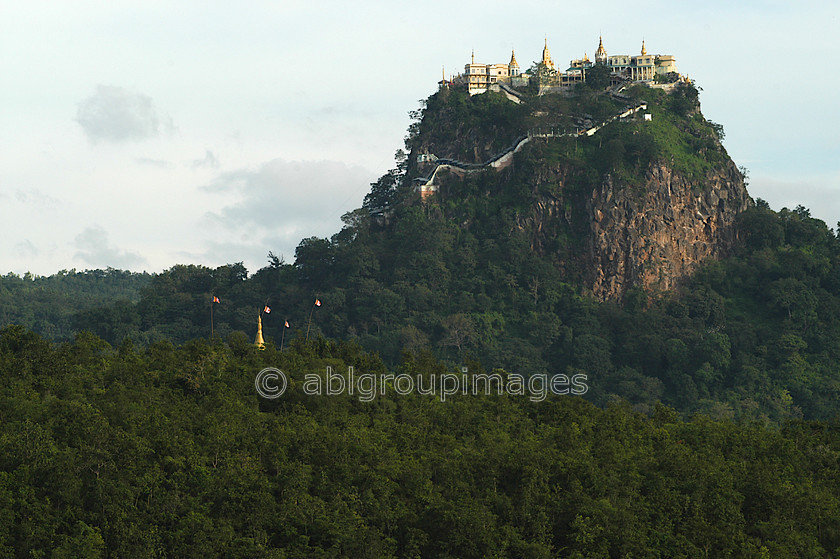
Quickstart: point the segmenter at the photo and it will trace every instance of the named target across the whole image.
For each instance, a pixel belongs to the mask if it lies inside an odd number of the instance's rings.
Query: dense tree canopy
[[[325,375],[325,370],[385,373],[384,363],[353,344],[318,339],[279,351],[271,344],[263,353],[233,336],[224,344],[197,340],[177,347],[161,341],[140,350],[128,342],[115,347],[85,333],[57,346],[20,327],[0,330],[0,555],[11,557],[43,556],[48,549],[56,557],[478,557],[831,557],[840,552],[840,497],[837,493],[840,424],[792,422],[773,430],[751,422],[714,421],[703,415],[682,422],[674,410],[657,405],[648,418],[622,403],[600,409],[574,396],[551,396],[540,403],[518,396],[457,396],[449,399],[388,391],[367,403],[351,395],[307,396],[302,389],[305,374]],[[254,390],[254,377],[266,365],[287,372],[290,388],[278,400],[261,399]],[[428,352],[404,355],[397,372],[423,376],[447,371]],[[604,341],[592,336],[581,359],[603,359]],[[680,360],[681,347],[671,343],[675,362]]]

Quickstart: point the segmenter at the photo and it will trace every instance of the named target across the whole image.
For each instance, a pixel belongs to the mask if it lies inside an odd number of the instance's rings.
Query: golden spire
[[[515,53],[513,49],[512,48],[512,52],[511,59],[509,65],[514,65],[518,66],[518,64],[515,58]]]
[[[606,59],[607,55],[607,53],[603,45],[602,36],[599,36],[599,45],[597,50],[595,54],[596,60],[597,61],[601,59]]]
[[[254,344],[261,350],[265,350],[265,344],[262,332],[262,327],[261,316],[258,316],[258,327],[256,336]]]
[[[641,55],[646,55],[647,53],[645,45],[645,41],[643,39],[641,51]]]
[[[550,52],[547,46],[547,37],[545,40],[545,44],[543,52],[542,62],[545,66],[553,68],[554,65],[551,59]]]

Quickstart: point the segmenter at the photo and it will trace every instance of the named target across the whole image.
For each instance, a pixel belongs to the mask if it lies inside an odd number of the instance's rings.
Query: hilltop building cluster
[[[530,70],[522,73],[513,50],[509,62],[490,64],[476,63],[474,51],[472,55],[471,62],[465,65],[464,72],[447,81],[444,76],[443,84],[465,85],[471,95],[482,93],[498,84],[504,84],[516,87],[525,87],[533,80],[539,80],[540,90],[562,87],[567,87],[586,80],[587,73],[595,64],[607,65],[611,71],[611,82],[625,81],[651,83],[658,79],[663,80],[670,74],[677,74],[676,60],[673,55],[649,54],[643,40],[640,55],[608,55],[601,37],[593,62],[586,53],[582,58],[571,60],[566,70],[560,70],[552,59],[546,40],[541,59],[536,65],[536,75]]]

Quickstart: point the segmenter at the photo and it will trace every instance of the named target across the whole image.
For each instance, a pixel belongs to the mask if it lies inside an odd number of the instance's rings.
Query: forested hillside
[[[121,314],[122,308],[130,313],[133,305],[139,300],[141,288],[149,282],[152,276],[146,273],[136,273],[109,268],[105,270],[68,271],[64,270],[50,276],[36,276],[28,273],[21,276],[10,273],[0,277],[0,326],[12,324],[23,325],[47,337],[57,341],[73,340],[73,331],[80,329],[78,318],[82,312],[108,306],[110,312]]]
[[[583,371],[590,376],[590,398],[601,406],[617,395],[648,411],[660,400],[684,412],[702,411],[717,417],[748,417],[778,420],[786,417],[831,418],[837,413],[840,388],[837,364],[840,357],[840,243],[832,231],[802,208],[774,212],[762,204],[741,216],[742,243],[734,256],[705,266],[679,289],[654,297],[637,290],[629,293],[623,305],[591,301],[560,277],[560,272],[527,248],[524,236],[486,233],[484,240],[448,221],[424,214],[420,208],[405,208],[396,231],[377,231],[366,223],[352,223],[331,239],[308,239],[301,242],[294,265],[276,260],[250,277],[240,263],[213,269],[197,266],[177,266],[150,279],[136,305],[125,302],[78,311],[65,319],[77,330],[89,330],[118,346],[126,336],[140,346],[167,339],[175,343],[209,337],[211,292],[221,297],[214,310],[215,332],[223,340],[254,337],[257,316],[267,300],[272,314],[263,315],[264,333],[277,346],[305,336],[311,311],[311,335],[352,340],[381,355],[388,367],[396,366],[402,353],[429,350],[452,365],[469,358],[478,359],[485,368],[524,373]],[[68,298],[63,294],[53,299],[34,299],[45,308],[53,308]],[[16,312],[31,312],[26,299],[18,299]],[[324,304],[313,310],[315,296]],[[68,328],[57,339],[70,336]],[[291,327],[283,333],[286,319]]]
[[[196,340],[179,347],[160,341],[141,350],[126,341],[114,348],[89,333],[57,346],[18,326],[0,330],[0,557],[112,557],[349,558],[428,557],[476,558],[621,557],[833,557],[840,553],[839,424],[795,421],[771,430],[758,423],[717,421],[701,415],[683,422],[672,409],[657,405],[648,417],[622,403],[598,408],[576,397],[550,397],[541,403],[514,396],[455,396],[443,402],[434,396],[386,394],[366,403],[353,396],[307,396],[301,391],[304,374],[324,375],[328,365],[338,371],[385,372],[384,363],[350,342],[298,341],[281,353],[272,346],[261,352],[235,334],[226,343]],[[260,399],[254,390],[254,376],[264,366],[277,366],[289,375],[289,390],[277,400]],[[447,369],[424,351],[417,358],[406,353],[397,371],[428,376]]]
[[[778,421],[790,417],[831,418],[840,410],[840,242],[834,232],[802,208],[774,212],[762,202],[744,211],[730,200],[729,209],[693,222],[693,214],[725,208],[727,197],[743,195],[743,181],[721,144],[722,128],[701,116],[695,87],[686,84],[670,94],[635,86],[616,97],[583,85],[574,96],[536,96],[517,106],[498,94],[470,95],[445,88],[428,98],[417,113],[395,167],[372,185],[363,207],[344,216],[345,227],[330,238],[302,239],[291,263],[269,252],[269,265],[250,275],[241,262],[215,268],[180,264],[153,276],[111,270],[63,273],[47,278],[0,277],[1,324],[22,324],[56,341],[71,340],[74,332],[90,331],[115,346],[127,339],[144,348],[161,340],[180,344],[212,334],[224,341],[253,339],[260,313],[266,338],[277,346],[309,336],[351,341],[379,355],[390,369],[397,366],[403,353],[428,351],[452,366],[473,358],[484,367],[526,375],[547,373],[588,374],[591,389],[586,397],[599,406],[619,397],[646,413],[661,401],[686,414],[701,411],[716,417]],[[412,187],[424,152],[479,163],[531,129],[567,130],[601,121],[622,108],[644,101],[652,118],[610,122],[593,136],[547,138],[532,142],[507,169],[444,177],[435,196],[422,202]],[[668,200],[648,208],[651,224],[673,222],[675,231],[700,226],[710,237],[668,240],[664,246],[709,246],[722,238],[717,257],[691,263],[689,276],[677,276],[669,262],[697,257],[687,249],[644,261],[655,249],[628,219],[641,212],[652,174],[663,165],[709,205],[675,211]],[[586,287],[593,268],[611,278],[601,261],[625,262],[638,252],[638,262],[621,268],[640,286],[616,285],[622,299],[599,302]],[[593,222],[609,212],[619,219],[595,231],[622,230],[640,241],[615,254],[608,231],[599,246],[592,238]],[[641,280],[670,274],[668,290]],[[606,193],[614,200],[593,208],[594,193]],[[649,237],[660,237],[668,231],[652,230]]]

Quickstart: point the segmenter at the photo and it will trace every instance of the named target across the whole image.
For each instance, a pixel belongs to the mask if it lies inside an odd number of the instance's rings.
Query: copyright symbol
[[[268,399],[275,399],[281,396],[285,391],[288,385],[287,379],[284,373],[277,368],[269,367],[262,370],[256,375],[255,382],[256,391],[262,397]]]

